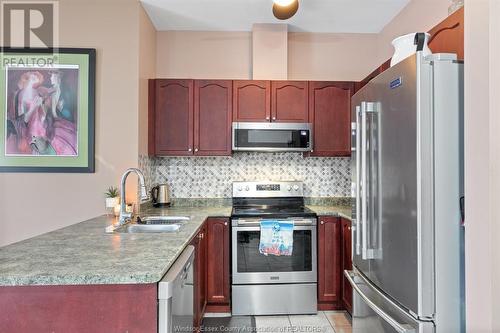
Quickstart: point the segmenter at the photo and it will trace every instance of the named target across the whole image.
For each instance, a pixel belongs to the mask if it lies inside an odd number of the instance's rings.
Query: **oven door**
[[[262,284],[303,283],[313,283],[317,281],[316,221],[314,219],[297,221],[294,226],[293,233],[293,250],[291,256],[284,256],[264,255],[259,252],[260,234],[260,220],[249,221],[244,223],[233,220],[232,235],[232,278],[233,284]]]
[[[276,151],[310,151],[312,148],[312,135],[311,124],[307,123],[233,123],[233,145],[232,149],[235,151],[267,151],[271,152]]]

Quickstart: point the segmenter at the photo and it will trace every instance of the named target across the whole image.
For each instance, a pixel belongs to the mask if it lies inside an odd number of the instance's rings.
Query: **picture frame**
[[[28,48],[0,48],[0,172],[67,173],[95,173],[95,94],[96,50],[91,48],[46,48],[42,49]]]

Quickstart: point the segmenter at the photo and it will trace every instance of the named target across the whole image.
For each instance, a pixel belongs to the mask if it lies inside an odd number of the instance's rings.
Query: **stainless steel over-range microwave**
[[[232,125],[232,147],[233,151],[254,151],[269,152],[292,151],[302,152],[311,151],[313,147],[313,142],[312,127],[310,123],[279,123],[257,122],[234,122]]]

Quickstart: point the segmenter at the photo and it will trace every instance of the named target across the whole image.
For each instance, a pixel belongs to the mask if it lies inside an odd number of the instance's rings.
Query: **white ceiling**
[[[297,15],[286,21],[281,21],[275,18],[272,13],[272,0],[141,0],[143,5],[157,30],[163,31],[168,30],[223,31],[251,31],[253,23],[289,23],[289,31],[351,33],[378,33],[411,0],[299,0],[300,5]]]

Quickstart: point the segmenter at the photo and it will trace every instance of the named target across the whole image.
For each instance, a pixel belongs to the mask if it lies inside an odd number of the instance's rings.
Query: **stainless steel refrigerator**
[[[461,255],[460,199],[463,189],[463,64],[457,62],[454,54],[436,54],[426,57],[418,53],[406,59],[377,76],[352,97],[352,192],[356,199],[353,211],[353,270],[344,272],[353,287],[353,333],[397,332],[464,332],[463,299],[463,273]]]

